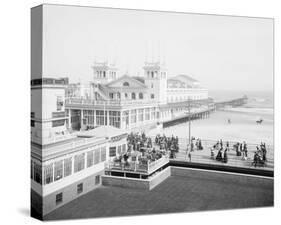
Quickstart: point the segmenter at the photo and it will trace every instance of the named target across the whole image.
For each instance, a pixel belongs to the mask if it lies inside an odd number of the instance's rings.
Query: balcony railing
[[[145,99],[139,100],[140,99],[133,100],[135,99],[122,100],[118,99],[114,100],[99,100],[80,98],[69,98],[67,99],[66,100],[66,105],[74,105],[93,106],[127,106],[140,105],[156,103],[156,101],[154,100],[143,100]]]
[[[163,155],[160,159],[154,161],[136,162],[138,161],[124,162],[112,162],[114,161],[107,162],[106,167],[106,169],[111,171],[130,172],[136,172],[149,174],[160,168],[169,162],[169,154],[165,154],[167,155]]]

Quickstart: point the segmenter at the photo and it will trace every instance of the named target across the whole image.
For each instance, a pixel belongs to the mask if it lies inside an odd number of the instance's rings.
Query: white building
[[[183,114],[186,110],[188,100],[197,101],[208,99],[208,90],[201,87],[199,82],[192,78],[186,75],[180,75],[168,79],[168,72],[165,64],[158,62],[145,62],[143,68],[144,72],[143,76],[130,76],[126,74],[122,76],[118,76],[116,66],[107,62],[99,63],[95,62],[93,67],[93,81],[89,83],[86,89],[89,90],[85,95],[85,86],[81,85],[74,85],[67,87],[66,107],[69,117],[69,129],[79,130],[88,127],[95,127],[103,125],[110,125],[118,128],[134,130],[142,130],[153,126],[157,123],[169,120],[175,117],[175,112]]]
[[[110,126],[101,126],[94,130],[70,133],[67,127],[68,117],[65,111],[65,90],[68,83],[67,79],[58,79],[44,78],[31,81],[31,99],[32,103],[31,110],[31,194],[32,212],[42,217],[53,210],[85,193],[86,193],[101,185],[100,176],[104,174],[105,163],[113,157],[117,156],[127,151],[127,132]]]

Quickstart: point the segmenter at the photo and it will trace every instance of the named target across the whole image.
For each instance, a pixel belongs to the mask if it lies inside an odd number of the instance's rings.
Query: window
[[[53,163],[52,163],[48,165],[45,165],[44,168],[44,184],[48,184],[53,182]]]
[[[58,120],[52,121],[52,127],[54,127],[63,126],[65,122],[64,118],[63,120]]]
[[[31,127],[35,127],[35,121],[33,120],[31,120]]]
[[[92,110],[83,110],[83,120],[87,121],[86,122],[86,125],[94,125],[94,111]]]
[[[131,123],[136,123],[136,110],[131,110]]]
[[[60,193],[56,195],[56,205],[57,205],[63,202],[63,193]]]
[[[105,79],[106,75],[106,72],[104,70],[103,72],[103,76]]]
[[[96,113],[96,121],[97,125],[106,125],[107,123],[107,112],[102,110],[97,110]]]
[[[87,151],[87,167],[91,167],[93,164],[93,151],[89,151],[88,153]]]
[[[64,103],[63,100],[62,96],[57,96],[57,111],[61,111],[63,108]]]
[[[118,111],[109,111],[109,125],[119,128],[120,128],[120,112]]]
[[[83,183],[81,183],[77,185],[77,194],[79,194],[83,192]]]
[[[84,169],[85,161],[85,153],[81,153],[83,154],[77,155],[74,157],[74,172],[78,172]]]
[[[146,108],[145,111],[145,120],[150,120],[150,108]]]
[[[125,92],[125,98],[129,97],[128,96],[127,92],[126,94]]]
[[[122,147],[121,145],[119,146],[118,147],[117,153],[120,155],[121,155]]]
[[[154,78],[154,72],[152,70],[151,74],[151,78]]]
[[[154,99],[154,94],[151,94],[151,99]]]
[[[139,93],[139,99],[143,99],[143,93]]]
[[[98,176],[95,176],[95,185],[96,185],[100,184],[100,175],[96,175]]]
[[[31,112],[31,118],[35,118],[35,112]]]
[[[154,106],[151,110],[151,120],[154,120],[156,117],[156,109]]]
[[[121,96],[120,92],[117,92],[117,99],[120,99],[121,97]]]
[[[62,160],[55,162],[54,171],[54,180],[56,181],[62,178],[63,176],[63,160]]]
[[[101,162],[107,161],[106,160],[106,147],[102,147],[101,150]]]
[[[96,149],[94,151],[94,164],[98,164],[100,161],[100,148]]]
[[[64,159],[64,177],[71,175],[72,171],[72,158],[66,158],[68,159]]]
[[[122,116],[122,122],[125,123],[126,127],[126,129],[129,124],[129,110],[125,111],[123,111]]]
[[[109,156],[112,157],[116,156],[116,147],[110,147],[109,150]]]
[[[123,144],[122,147],[122,152],[125,153],[126,151],[126,144]]]
[[[129,83],[128,82],[124,82],[123,85],[124,86],[129,86]]]
[[[109,93],[110,100],[111,99],[113,99],[114,98],[114,94],[113,93]]]
[[[40,164],[36,162],[34,162],[34,181],[40,184],[42,184],[42,169],[41,164]]]
[[[138,121],[142,122],[144,118],[142,117],[144,116],[143,113],[144,110],[142,109],[138,109]]]
[[[136,94],[134,92],[131,94],[132,98],[132,99],[136,99]]]
[[[59,118],[67,116],[66,115],[64,111],[60,112],[52,112],[52,118]]]

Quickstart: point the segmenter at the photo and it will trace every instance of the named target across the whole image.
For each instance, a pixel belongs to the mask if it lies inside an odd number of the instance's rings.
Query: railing
[[[164,155],[159,159],[155,161],[149,163],[148,166],[148,172],[151,172],[163,166],[169,162],[169,154],[165,154],[167,155]]]
[[[204,150],[197,150],[195,145],[194,150],[191,154],[191,162],[198,163],[211,164],[227,166],[233,166],[247,168],[255,168],[253,163],[254,155],[256,151],[256,146],[259,146],[259,144],[247,143],[247,158],[243,158],[242,156],[236,156],[236,151],[233,146],[238,143],[235,141],[229,141],[229,151],[227,152],[228,158],[228,162],[224,163],[215,159],[217,154],[218,150],[213,151],[215,156],[211,157],[211,148],[218,142],[213,140],[200,140]],[[274,146],[272,145],[266,144],[266,148],[267,152],[266,156],[267,160],[264,165],[258,164],[256,168],[267,170],[273,170],[274,166]],[[187,149],[188,139],[183,138],[179,138],[179,151],[176,155],[175,160],[190,161],[189,160]],[[223,141],[223,151],[226,147],[226,141]],[[155,136],[151,136],[152,140],[155,141]],[[158,147],[160,146],[154,144],[154,146]]]
[[[70,98],[66,99],[66,105],[75,105],[94,106],[122,106],[139,105],[155,103],[157,102],[154,100],[130,100],[117,100],[119,99],[114,100],[110,100],[106,101],[102,100],[97,100],[81,98]]]
[[[248,154],[248,157],[243,159],[242,156],[237,156],[233,155],[236,153],[230,151],[230,152],[226,153],[228,154],[228,158],[227,162],[222,161],[218,161],[216,160],[216,156],[217,152],[215,152],[214,156],[211,156],[211,154],[209,151],[209,155],[198,155],[196,151],[195,152],[191,152],[191,156],[190,160],[186,152],[181,152],[176,154],[176,158],[172,159],[178,161],[188,161],[188,162],[204,164],[209,165],[218,165],[227,167],[232,166],[230,167],[246,168],[259,169],[273,171],[274,167],[274,163],[273,159],[267,159],[267,161],[263,164],[256,163],[256,167],[253,160],[253,156]]]
[[[161,155],[163,156],[159,159],[154,161],[147,161],[146,163],[142,162],[138,162],[134,161],[130,162],[112,162],[114,161],[107,162],[106,167],[107,170],[113,170],[123,172],[132,172],[149,173],[154,171],[163,166],[169,162],[169,155],[167,154],[165,155]]]

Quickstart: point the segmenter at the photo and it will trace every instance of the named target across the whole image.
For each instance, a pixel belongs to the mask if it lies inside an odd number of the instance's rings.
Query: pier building
[[[93,81],[87,84],[72,84],[68,85],[66,93],[66,110],[68,117],[68,129],[76,130],[85,129],[90,127],[105,126],[109,125],[119,128],[133,130],[143,130],[162,123],[175,117],[184,115],[187,109],[187,101],[200,101],[201,103],[197,110],[200,110],[202,106],[208,107],[208,90],[200,86],[200,82],[187,75],[180,75],[168,78],[168,71],[165,64],[160,62],[145,62],[143,68],[143,76],[134,76],[127,74],[119,76],[116,66],[107,62],[98,63],[96,61],[92,67],[93,71]],[[203,105],[203,100],[206,100]]]

